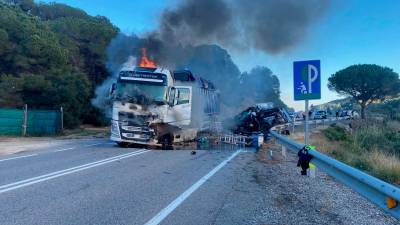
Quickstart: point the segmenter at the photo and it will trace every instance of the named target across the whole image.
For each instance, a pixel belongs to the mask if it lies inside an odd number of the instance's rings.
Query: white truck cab
[[[211,83],[200,78],[194,77],[192,73],[186,70],[173,72],[163,68],[147,68],[137,67],[131,70],[121,70],[116,84],[113,84],[110,91],[113,101],[112,117],[111,124],[111,140],[117,142],[121,147],[131,143],[162,146],[168,148],[175,142],[193,139],[199,130],[203,128],[203,122],[207,121],[207,117],[217,114],[219,109],[217,92]]]

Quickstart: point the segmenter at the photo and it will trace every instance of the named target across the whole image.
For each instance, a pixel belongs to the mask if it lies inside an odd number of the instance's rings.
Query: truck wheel
[[[173,140],[173,136],[170,134],[165,134],[167,135],[162,136],[161,141],[163,151],[164,150],[173,150],[173,145],[172,147]]]
[[[118,146],[121,147],[125,148],[126,147],[130,144],[126,142],[117,142]]]

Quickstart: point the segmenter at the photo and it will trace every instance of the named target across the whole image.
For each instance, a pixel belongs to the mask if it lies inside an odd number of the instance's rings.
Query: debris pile
[[[276,125],[290,122],[291,120],[290,116],[284,108],[280,108],[274,107],[272,103],[261,103],[248,108],[236,116],[230,124],[235,124],[230,128],[235,134],[250,135],[256,133],[260,133],[267,134],[272,127]]]

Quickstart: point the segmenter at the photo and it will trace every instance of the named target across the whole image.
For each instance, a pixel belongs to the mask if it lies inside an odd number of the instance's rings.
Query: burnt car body
[[[236,134],[249,135],[256,133],[262,133],[267,134],[272,127],[277,125],[291,122],[291,118],[287,111],[283,108],[273,107],[272,103],[262,103],[248,108],[233,118],[236,124],[233,128],[233,132]]]

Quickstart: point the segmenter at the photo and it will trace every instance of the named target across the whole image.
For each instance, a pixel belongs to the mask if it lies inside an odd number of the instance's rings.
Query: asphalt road
[[[269,158],[265,149],[256,154],[250,150],[221,150],[214,149],[197,151],[195,155],[191,155],[191,150],[164,151],[117,147],[114,143],[104,139],[62,141],[56,145],[0,157],[0,225],[53,224],[61,225],[66,224],[82,225],[99,224],[111,225],[118,224],[180,224],[184,225],[197,224],[333,224],[399,224],[390,217],[350,190],[321,173],[317,178],[311,179],[299,175],[296,165],[297,154],[288,154],[288,158],[278,159],[280,147],[270,143],[267,149],[275,152],[273,158]]]
[[[253,184],[248,180],[249,174],[242,169],[250,162],[255,160],[255,153],[235,150],[219,150],[197,151],[196,155],[190,154],[191,150],[163,151],[128,148],[119,148],[107,140],[88,140],[74,144],[75,142],[66,143],[62,146],[6,156],[0,158],[0,224],[146,224],[246,224],[256,213],[262,202],[258,200],[256,192],[252,195],[246,194],[249,189],[232,196],[232,188],[239,182],[250,182],[249,187]]]

